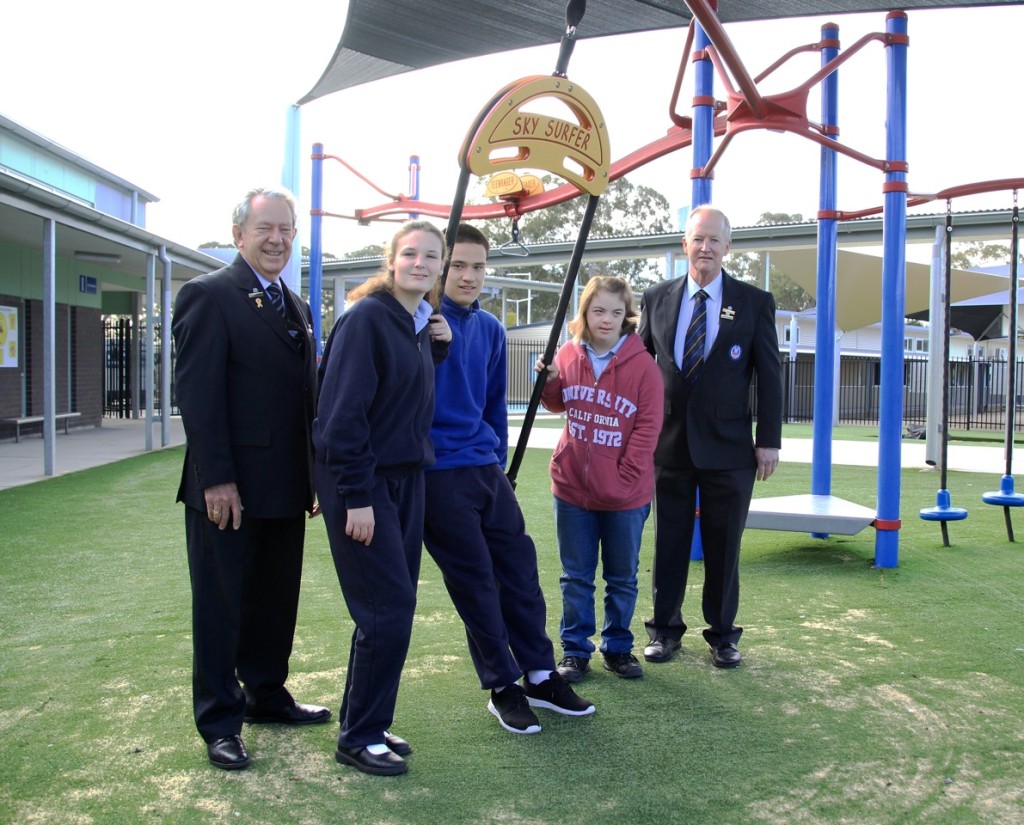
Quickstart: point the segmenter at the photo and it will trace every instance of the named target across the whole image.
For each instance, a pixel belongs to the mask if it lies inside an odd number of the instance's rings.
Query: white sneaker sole
[[[516,728],[509,725],[503,720],[499,712],[490,699],[487,705],[487,710],[496,717],[502,727],[507,731],[514,734],[533,734],[541,732],[542,728],[539,724],[530,726],[524,729]]]

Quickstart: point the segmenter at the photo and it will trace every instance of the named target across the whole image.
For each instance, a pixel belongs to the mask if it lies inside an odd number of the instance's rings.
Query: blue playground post
[[[322,190],[323,144],[315,142],[312,153],[311,204],[311,227],[309,273],[309,301],[312,312],[313,334],[318,359],[322,352],[321,340],[322,268]]]
[[[711,156],[713,146],[714,114],[714,79],[713,64],[705,52],[711,42],[702,26],[695,25],[695,49],[706,55],[695,63],[695,94],[693,107],[692,146],[693,159],[691,204],[693,208],[710,202],[712,191],[711,178],[703,176],[703,170]],[[691,545],[691,561],[700,561],[704,558],[700,529],[699,489],[698,489],[694,529]]]
[[[887,107],[886,150],[887,164],[883,189],[883,236],[882,321],[879,434],[879,469],[877,503],[875,566],[879,568],[898,567],[900,512],[903,393],[903,333],[905,310],[905,256],[907,185],[906,179],[907,71],[907,14],[893,10],[887,16]]]
[[[703,170],[711,156],[713,146],[714,112],[714,80],[713,65],[706,52],[711,42],[704,30],[700,25],[695,25],[695,52],[705,55],[694,63],[695,93],[693,105],[692,146],[693,167],[691,171],[692,187],[691,206],[695,207],[711,202],[712,188],[711,178],[704,175]]]
[[[813,429],[811,492],[817,495],[831,495],[832,435],[834,407],[836,327],[835,296],[837,260],[837,151],[822,145],[820,152],[820,180],[818,225],[816,303],[817,321],[814,370]],[[834,140],[838,132],[838,69],[823,79],[821,95],[823,132]],[[822,26],[821,62],[823,66],[839,55],[838,26],[828,22]],[[827,538],[827,534],[811,534],[818,538]]]
[[[695,514],[694,531],[691,544],[691,550],[690,561],[702,561],[704,557],[700,527],[700,508],[699,489],[697,493]]]

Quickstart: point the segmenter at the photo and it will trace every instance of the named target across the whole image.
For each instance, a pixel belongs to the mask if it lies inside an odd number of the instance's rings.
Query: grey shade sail
[[[999,278],[1003,281],[1001,289],[961,300],[954,300],[949,307],[950,327],[968,333],[977,341],[1006,338],[1012,309],[1010,301],[1010,265],[1002,265],[979,267],[975,271]],[[930,321],[930,312],[926,309],[908,315],[907,317],[919,320]],[[1018,316],[1024,317],[1020,305],[1024,296],[1018,284]]]
[[[566,3],[556,0],[349,0],[346,22],[337,48],[319,80],[297,103],[302,105],[332,93],[409,71],[480,56],[558,42],[564,33]],[[1019,5],[1021,0],[969,1],[829,0],[719,0],[718,18],[724,23],[794,17],[952,7]],[[693,16],[690,6],[706,0],[590,0],[576,34],[581,39],[688,26]]]

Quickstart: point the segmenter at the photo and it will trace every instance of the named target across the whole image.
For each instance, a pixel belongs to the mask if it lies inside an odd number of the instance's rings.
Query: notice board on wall
[[[18,309],[13,307],[0,306],[0,368],[9,367],[18,367]]]

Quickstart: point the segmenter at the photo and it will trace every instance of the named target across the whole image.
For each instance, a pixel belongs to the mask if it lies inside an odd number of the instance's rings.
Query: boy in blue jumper
[[[470,653],[483,689],[491,691],[487,708],[507,731],[521,735],[542,730],[532,707],[539,707],[575,717],[594,713],[595,705],[576,695],[567,681],[557,672],[553,646],[546,632],[546,606],[539,582],[536,551],[504,468],[508,444],[505,331],[499,319],[480,308],[478,297],[483,286],[489,243],[477,228],[461,223],[456,233],[441,309],[454,334],[448,359],[435,369],[435,415],[430,433],[437,462],[427,470],[424,544],[441,571],[450,596],[466,627]]]

